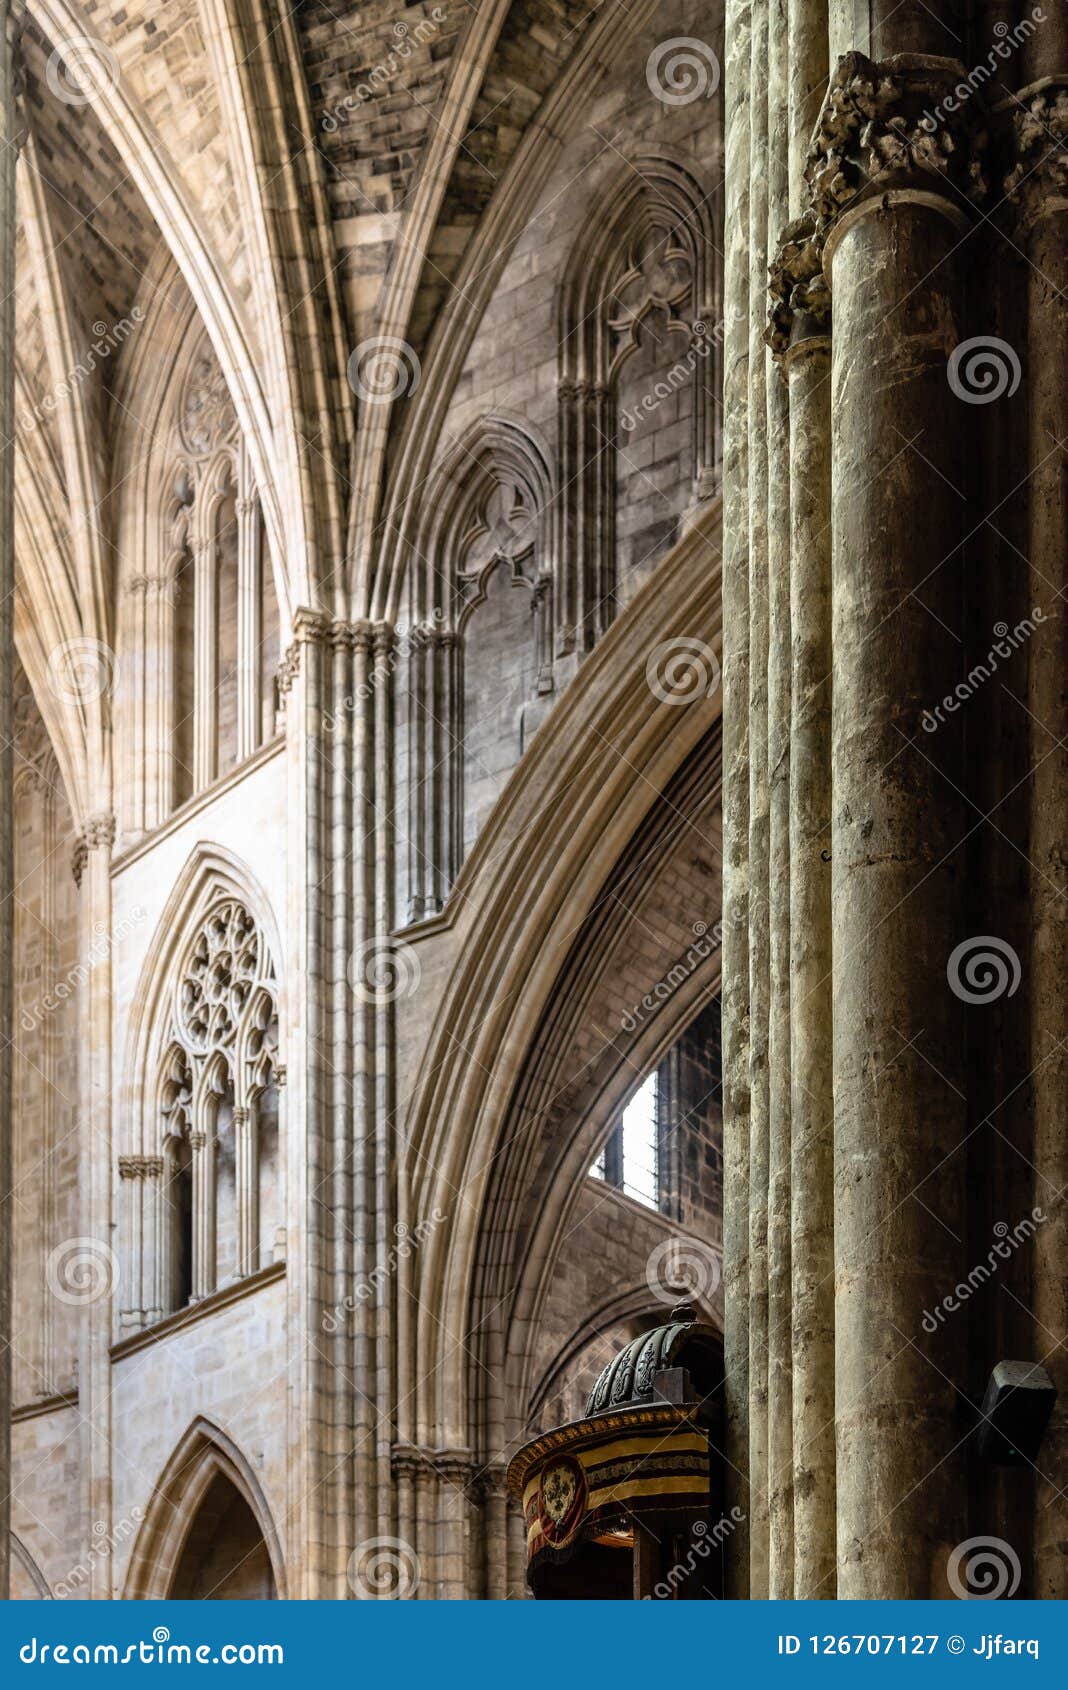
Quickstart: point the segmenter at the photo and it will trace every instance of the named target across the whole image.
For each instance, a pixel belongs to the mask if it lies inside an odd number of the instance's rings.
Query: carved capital
[[[981,163],[987,140],[975,101],[957,99],[955,91],[967,74],[958,61],[904,53],[879,64],[856,52],[841,57],[831,78],[810,149],[806,173],[818,238],[842,211],[865,198],[875,198],[892,189],[924,190],[945,196],[957,209],[962,199],[976,200],[986,192]]]
[[[279,697],[284,699],[290,692],[299,672],[300,664],[300,653],[298,645],[294,643],[288,647],[277,669],[277,686]]]
[[[118,1166],[121,1179],[149,1179],[158,1177],[162,1174],[163,1166],[162,1158],[157,1156],[124,1156],[118,1157]]]
[[[312,644],[368,653],[379,648],[379,641],[388,640],[391,649],[395,636],[391,627],[361,620],[351,621],[331,618],[324,613],[303,608],[297,611],[294,619],[293,640],[287,649],[278,671],[279,694],[283,697],[288,694],[300,670],[302,648]]]
[[[373,639],[373,624],[362,620],[351,621],[335,620],[330,625],[328,637],[332,647],[337,650],[370,651]]]
[[[100,849],[110,852],[114,845],[116,834],[116,824],[114,814],[102,812],[87,819],[76,842],[72,856],[72,871],[76,884],[80,887],[90,852]]]
[[[391,657],[396,645],[396,636],[394,628],[390,624],[381,623],[374,625],[373,634],[373,649],[376,663],[387,660]]]
[[[391,1452],[391,1466],[395,1475],[422,1481],[435,1477],[452,1485],[466,1487],[477,1473],[477,1461],[469,1450],[434,1449],[408,1444],[395,1444]]]
[[[796,333],[804,333],[806,338],[815,333],[826,334],[830,328],[831,308],[830,293],[823,273],[822,246],[816,235],[815,218],[809,214],[789,224],[782,235],[774,261],[769,267],[769,321],[764,337],[778,362],[783,359]]]
[[[1068,78],[1051,78],[1022,91],[1012,117],[1010,144],[1014,161],[1005,181],[1005,193],[1027,223],[1068,205]]]

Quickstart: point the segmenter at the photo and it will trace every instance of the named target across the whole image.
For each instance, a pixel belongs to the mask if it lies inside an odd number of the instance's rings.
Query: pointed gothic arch
[[[253,1519],[266,1553],[275,1593],[280,1599],[286,1596],[285,1566],[280,1539],[268,1503],[251,1465],[234,1440],[214,1422],[198,1416],[181,1439],[156,1481],[131,1556],[123,1592],[125,1600],[163,1599],[173,1595],[183,1556],[205,1504],[210,1507],[213,1487],[225,1486],[237,1496]]]
[[[710,497],[715,487],[718,446],[719,340],[712,327],[721,318],[714,267],[712,198],[691,168],[659,149],[643,148],[621,164],[601,196],[600,209],[572,251],[558,296],[557,334],[559,347],[558,442],[562,495],[560,580],[561,622],[569,631],[570,649],[582,652],[594,646],[636,584],[621,579],[617,476],[621,466],[641,497],[645,476],[636,473],[627,448],[629,429],[660,425],[684,396],[689,404],[689,502]],[[632,362],[639,370],[633,417],[622,399],[622,382]]]
[[[29,1595],[35,1600],[53,1600],[53,1592],[35,1559],[20,1536],[12,1529],[10,1537],[12,1586],[11,1599],[25,1599]],[[25,1592],[20,1589],[20,1582],[29,1587]]]
[[[270,1117],[270,1153],[277,1161],[270,1189],[280,1195],[284,1136],[279,1127],[277,1101],[284,1074],[280,1050],[285,1022],[280,939],[269,901],[243,862],[220,847],[201,843],[190,856],[170,895],[142,968],[128,1033],[119,1160],[121,1280],[128,1304],[119,1313],[125,1332],[147,1327],[188,1300],[199,1301],[217,1289],[222,1279],[241,1279],[264,1265],[263,1252],[280,1247],[260,1236],[262,1220],[272,1241],[280,1236],[281,1215],[261,1215],[261,1121]],[[225,1123],[223,1245],[220,1251],[219,1135]]]
[[[164,251],[156,253],[155,287],[122,384],[127,403],[118,444],[121,495],[118,519],[120,553],[127,561],[120,584],[118,749],[123,832],[132,839],[162,823],[172,811],[248,758],[275,734],[276,684],[285,583],[266,545],[261,492],[224,372],[178,268]]]
[[[554,478],[549,448],[519,416],[493,411],[475,422],[454,445],[426,488],[409,562],[406,714],[409,780],[408,920],[439,914],[486,812],[544,712],[553,687],[552,661],[555,554]],[[519,675],[507,698],[492,683],[494,665],[501,670],[509,659]],[[493,608],[480,614],[493,594]]]
[[[532,1068],[570,947],[600,899],[625,846],[699,747],[718,738],[719,510],[715,504],[676,547],[586,660],[532,745],[522,779],[511,780],[461,874],[437,929],[427,932],[424,972],[436,968],[437,931],[447,928],[453,971],[439,992],[439,1006],[405,1127],[417,1170],[410,1192],[411,1224],[428,1226],[415,1263],[400,1265],[399,1297],[415,1299],[410,1344],[398,1357],[399,1444],[479,1452],[480,1463],[501,1450],[505,1392],[517,1402],[525,1385],[513,1364],[521,1346],[503,1327],[536,1317],[554,1236],[567,1221],[568,1207],[637,1075],[655,1065],[716,986],[707,962],[693,972],[668,1014],[643,1021],[582,1130],[558,1158],[536,1225],[508,1293],[509,1315],[487,1338],[491,1389],[480,1404],[472,1398],[469,1350],[449,1335],[471,1332],[489,1303],[493,1236],[506,1232],[508,1215],[538,1148],[538,1116],[523,1105],[522,1078]],[[703,679],[687,709],[656,686],[647,632],[654,594],[660,649],[686,648]],[[493,1493],[486,1522],[489,1587],[503,1595],[504,1494]],[[505,1153],[514,1173],[501,1185],[494,1172]],[[462,1056],[456,1051],[455,1027],[469,1028]],[[459,1573],[442,1595],[466,1588]],[[612,754],[617,743],[629,746],[625,759]]]

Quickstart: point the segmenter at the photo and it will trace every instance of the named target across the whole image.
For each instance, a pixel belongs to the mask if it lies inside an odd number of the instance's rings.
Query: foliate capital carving
[[[293,683],[300,671],[302,649],[309,645],[329,646],[336,650],[345,649],[367,653],[382,649],[391,650],[395,637],[392,626],[361,620],[350,621],[335,619],[320,611],[302,608],[295,613],[292,641],[286,651],[278,671],[279,694],[284,697],[291,691]]]
[[[156,598],[176,603],[179,595],[179,586],[175,577],[169,575],[151,576],[139,574],[128,578],[125,590],[128,597],[135,598]]]
[[[336,620],[330,624],[329,635],[330,642],[334,649],[367,653],[372,649],[373,639],[373,625],[363,620],[352,621]]]
[[[830,293],[823,273],[822,244],[817,238],[815,218],[809,214],[788,224],[783,234],[774,261],[769,267],[769,321],[764,337],[777,361],[781,361],[788,350],[799,318],[808,318],[811,331],[824,334],[829,330],[831,313]]]
[[[120,1179],[149,1179],[161,1176],[163,1169],[162,1157],[156,1156],[132,1156],[122,1155],[118,1160]]]
[[[300,647],[294,642],[287,648],[277,669],[277,687],[280,700],[287,697],[297,677],[300,667]]]
[[[967,73],[957,61],[914,54],[900,54],[881,64],[853,51],[838,61],[818,120],[805,172],[818,236],[851,204],[894,188],[933,188],[958,204],[961,197],[976,200],[986,192],[981,163],[987,139],[974,102],[958,100],[954,91]]]
[[[107,812],[102,812],[88,818],[75,845],[72,857],[72,871],[76,884],[80,887],[89,855],[94,850],[102,849],[110,852],[114,845],[116,834],[116,824],[114,814]]]
[[[1068,192],[1068,78],[1047,79],[1022,93],[1012,118],[1011,144],[1014,162],[1005,182],[1005,195],[1031,219],[1053,209],[1063,209],[1063,201]]]
[[[391,1452],[391,1466],[395,1476],[423,1480],[436,1477],[452,1485],[464,1486],[470,1483],[477,1471],[477,1461],[470,1450],[433,1449],[409,1444],[395,1444]]]

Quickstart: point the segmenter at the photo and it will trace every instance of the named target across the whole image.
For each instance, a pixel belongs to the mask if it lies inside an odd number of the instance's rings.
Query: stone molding
[[[254,1295],[266,1286],[284,1278],[286,1274],[285,1261],[276,1261],[241,1279],[232,1281],[196,1302],[190,1304],[115,1342],[110,1351],[112,1361],[117,1361],[156,1344],[169,1335],[194,1323],[200,1323],[230,1305]]]

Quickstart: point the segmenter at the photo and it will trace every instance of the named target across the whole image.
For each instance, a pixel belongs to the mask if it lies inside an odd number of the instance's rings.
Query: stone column
[[[829,299],[811,218],[799,218],[787,229],[772,272],[772,319],[768,336],[789,387],[791,604],[789,859],[790,1046],[786,1061],[791,1087],[791,1217],[790,1316],[792,1331],[792,1450],[794,1489],[794,1596],[825,1599],[835,1594],[833,1138],[831,965],[831,641],[830,368]]]
[[[86,1519],[91,1526],[101,1521],[110,1530],[112,1487],[112,1386],[110,1352],[117,1265],[113,1252],[112,1065],[111,1061],[112,967],[110,937],[112,932],[111,859],[115,836],[115,817],[107,811],[91,815],[84,825],[79,843],[76,874],[80,888],[80,955],[85,971],[79,1007],[79,1025],[83,1042],[79,1055],[79,1089],[84,1111],[79,1126],[80,1217],[83,1234],[91,1243],[97,1281],[84,1309],[79,1356],[79,1408],[86,1426],[85,1495]],[[90,1594],[97,1599],[110,1597],[110,1557],[98,1557],[92,1564]]]
[[[0,434],[7,444],[0,458],[0,1599],[8,1594],[11,1472],[10,1453],[12,1276],[12,1145],[11,1130],[13,1033],[13,890],[14,884],[12,766],[14,652],[12,610],[14,591],[14,399],[15,179],[17,123],[13,82],[13,62],[24,5],[8,0],[3,7],[3,31],[0,40],[0,306]]]
[[[748,1596],[749,1440],[748,1424],[749,1360],[748,1319],[749,1286],[749,974],[748,945],[749,735],[748,441],[749,298],[749,77],[751,0],[727,0],[725,69],[726,145],[724,415],[723,694],[724,821],[723,1018],[724,1152],[724,1258],[727,1474],[728,1502],[743,1514],[728,1560],[728,1594],[736,1598]]]
[[[1054,1415],[1038,1459],[1034,1521],[1034,1598],[1064,1600],[1068,1593],[1068,1498],[1064,1494],[1068,1464],[1068,1135],[1065,1118],[1068,1083],[1066,993],[1068,978],[1068,678],[1068,293],[1068,17],[1060,6],[1033,36],[1029,74],[1046,72],[1019,93],[1012,126],[1016,165],[1006,185],[1018,211],[1015,239],[1027,252],[1029,429],[1028,530],[1031,605],[1044,613],[1029,643],[1028,703],[1032,776],[1030,834],[1032,928],[1031,996],[1034,1204],[1046,1217],[1035,1235],[1033,1275],[1034,1359],[1045,1365],[1059,1391]]]
[[[214,535],[200,535],[194,543],[195,650],[194,655],[194,791],[201,791],[214,780],[217,766],[217,676],[216,541]]]
[[[758,309],[750,313],[748,434],[749,712],[749,1044],[750,1128],[749,1195],[749,1387],[750,1597],[763,1600],[769,1595],[768,1302],[768,1264],[767,1241],[770,1138],[768,1048],[770,993],[768,723],[768,448],[765,353],[762,312]],[[749,258],[750,284],[761,296],[768,263],[768,0],[753,0],[751,17]]]
[[[121,695],[128,721],[127,744],[121,775],[121,791],[124,795],[121,812],[122,832],[129,837],[137,837],[145,831],[147,795],[150,784],[150,756],[146,734],[149,713],[147,680],[149,673],[146,600],[149,583],[147,576],[137,575],[127,580],[124,594],[123,649],[128,655],[125,674],[120,676]],[[153,677],[153,687],[159,683]]]
[[[191,1302],[199,1302],[216,1289],[216,1193],[217,1141],[213,1128],[209,1130],[195,1130],[190,1133],[192,1156],[192,1240],[193,1246]]]
[[[788,1600],[793,1594],[794,1569],[791,1290],[790,840],[791,684],[790,425],[787,387],[768,350],[761,346],[766,388],[768,480],[767,526],[768,564],[767,758],[768,772],[768,916],[769,938],[768,1102],[769,1120],[767,1245],[768,1255],[768,1437],[769,1597]],[[788,220],[789,28],[787,0],[768,0],[768,248],[770,257]]]
[[[237,1231],[237,1261],[235,1278],[240,1278],[256,1272],[259,1266],[258,1124],[257,1103],[255,1098],[248,1107],[234,1107],[233,1120],[235,1140],[235,1200]]]
[[[249,474],[243,453],[241,474],[244,490],[236,502],[238,553],[238,708],[237,733],[239,762],[251,755],[261,742],[262,716],[260,695],[261,597],[261,523],[259,502],[251,490]]]
[[[392,755],[388,676],[393,635],[379,625],[331,619],[320,611],[298,610],[282,674],[289,772],[289,953],[294,974],[304,982],[301,1013],[285,1031],[287,1062],[287,1298],[292,1320],[291,1518],[305,1557],[296,1582],[303,1596],[336,1599],[351,1594],[347,1571],[353,1551],[394,1532],[388,1397],[393,1368],[391,1311],[383,1302],[394,1294],[390,1137],[391,1053],[395,948],[381,917],[390,911],[392,860],[381,833],[391,822],[385,766]]]
[[[174,573],[145,579],[143,675],[145,689],[139,706],[143,722],[144,766],[135,772],[136,785],[143,791],[142,807],[143,825],[146,830],[159,825],[175,806],[178,789],[176,763],[175,615],[180,588]]]
[[[930,1354],[921,1319],[957,1280],[963,1264],[964,1116],[961,1003],[947,979],[947,965],[961,937],[964,821],[960,736],[953,726],[925,743],[920,719],[958,667],[962,618],[963,448],[966,420],[946,370],[962,334],[960,241],[968,227],[969,145],[963,126],[930,137],[919,120],[963,74],[960,66],[939,56],[955,20],[949,6],[886,8],[872,4],[872,41],[883,62],[850,53],[835,67],[808,171],[834,309],[832,425],[834,699],[832,709],[832,888],[834,979],[835,1317],[839,1597],[928,1597],[942,1592],[948,1553],[963,1536],[960,1406],[964,1327],[945,1326]]]

